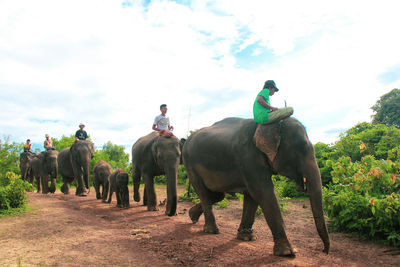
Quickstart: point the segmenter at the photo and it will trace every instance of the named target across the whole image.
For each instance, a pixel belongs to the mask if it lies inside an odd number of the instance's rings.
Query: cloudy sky
[[[202,0],[188,1],[70,0],[66,1],[50,0],[0,0],[0,136],[9,135],[13,141],[22,142],[29,138],[35,143],[43,143],[45,132],[57,138],[74,133],[82,121],[97,146],[109,141],[129,148],[140,137],[150,132],[154,117],[159,114],[159,104],[168,103],[168,112],[178,137],[185,137],[188,131],[206,126],[226,117],[251,118],[253,101],[267,79],[274,79],[280,91],[271,98],[271,105],[282,107],[285,102],[295,110],[294,116],[305,125],[312,142],[335,142],[339,133],[362,121],[370,121],[371,107],[381,95],[400,86],[400,40],[399,1],[268,1]]]

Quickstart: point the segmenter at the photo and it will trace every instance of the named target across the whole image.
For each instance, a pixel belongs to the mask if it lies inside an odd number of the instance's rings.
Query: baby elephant
[[[128,186],[129,178],[128,174],[124,171],[119,168],[113,172],[110,177],[110,183],[109,194],[108,203],[111,203],[113,193],[115,190],[117,199],[117,205],[115,206],[122,208],[127,208],[130,206],[129,203],[129,193]]]
[[[106,199],[108,195],[109,183],[109,176],[111,175],[112,171],[111,165],[105,161],[104,160],[100,160],[94,167],[94,176],[93,181],[96,192],[96,198],[98,199],[102,199],[102,202],[106,202]],[[100,185],[102,188],[101,192],[100,190]]]

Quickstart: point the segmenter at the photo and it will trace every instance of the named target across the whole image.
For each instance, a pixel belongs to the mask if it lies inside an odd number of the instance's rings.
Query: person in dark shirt
[[[80,128],[77,132],[76,130],[75,138],[75,142],[82,141],[82,140],[86,140],[88,136],[87,133],[84,129],[85,125],[82,123],[80,123],[79,128]]]

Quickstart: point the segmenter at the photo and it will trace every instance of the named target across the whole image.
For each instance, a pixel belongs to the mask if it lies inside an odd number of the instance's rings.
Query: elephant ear
[[[270,125],[262,124],[258,125],[254,135],[253,140],[257,148],[261,151],[266,154],[271,163],[273,163],[277,154],[281,139],[279,131],[279,127],[278,123],[268,124]]]

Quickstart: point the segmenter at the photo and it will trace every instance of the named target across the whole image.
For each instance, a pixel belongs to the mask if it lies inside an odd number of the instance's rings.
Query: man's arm
[[[275,111],[278,109],[276,108],[271,106],[266,102],[264,97],[260,95],[259,95],[257,99],[257,102],[264,107],[273,110],[271,111]]]

